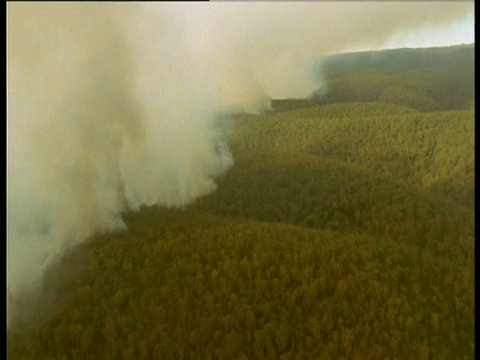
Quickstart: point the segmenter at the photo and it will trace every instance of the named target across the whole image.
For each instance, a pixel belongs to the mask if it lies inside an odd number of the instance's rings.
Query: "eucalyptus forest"
[[[8,359],[459,359],[474,359],[474,45],[441,48],[405,49],[336,55],[320,62],[329,91],[322,95],[320,90],[309,99],[272,100],[272,110],[261,114],[220,114],[218,119],[236,164],[223,176],[217,179],[217,190],[182,208],[143,207],[138,211],[123,214],[128,231],[100,234],[70,250],[46,271],[41,291],[25,301],[24,319],[8,332]]]

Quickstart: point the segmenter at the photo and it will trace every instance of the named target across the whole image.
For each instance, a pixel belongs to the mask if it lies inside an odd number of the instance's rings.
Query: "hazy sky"
[[[409,31],[404,31],[395,36],[387,43],[380,48],[389,49],[405,47],[422,47],[447,46],[459,44],[474,43],[474,13],[470,12],[463,20],[455,21],[449,24],[443,25],[434,29],[429,28],[421,29],[417,29]],[[369,50],[368,46],[363,49],[365,50]],[[360,49],[351,49],[354,50],[362,50]]]

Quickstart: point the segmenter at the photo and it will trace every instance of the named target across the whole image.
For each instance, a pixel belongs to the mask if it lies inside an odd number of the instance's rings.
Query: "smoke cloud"
[[[233,166],[233,160],[215,120],[215,114],[222,111],[261,111],[269,108],[271,98],[300,98],[308,96],[319,87],[319,78],[312,70],[319,57],[363,44],[378,47],[402,31],[442,24],[461,19],[473,11],[473,3],[224,3],[7,3],[8,66],[7,71],[7,230],[8,292],[13,295],[38,284],[45,266],[71,246],[98,232],[121,230],[125,228],[121,215],[123,211],[137,209],[142,205],[181,206],[215,190],[215,179]]]

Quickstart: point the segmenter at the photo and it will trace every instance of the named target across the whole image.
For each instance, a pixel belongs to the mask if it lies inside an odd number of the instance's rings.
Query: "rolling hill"
[[[324,95],[325,89],[321,88],[314,96],[322,104],[362,101],[383,101],[408,106],[423,112],[439,110],[455,110],[473,106],[474,102],[474,46],[471,44],[440,48],[418,49],[400,49],[358,53],[343,54],[329,57],[320,62],[323,75],[326,79],[328,92]]]

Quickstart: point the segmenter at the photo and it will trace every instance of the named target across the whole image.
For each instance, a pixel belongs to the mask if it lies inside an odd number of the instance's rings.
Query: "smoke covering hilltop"
[[[215,190],[215,178],[229,169],[234,162],[213,115],[225,110],[257,112],[270,108],[270,98],[304,98],[320,87],[321,79],[313,73],[315,61],[321,56],[341,51],[357,44],[380,46],[400,31],[427,26],[435,26],[461,19],[473,11],[473,3],[281,3],[7,3],[7,113],[7,230],[8,292],[13,296],[37,285],[45,267],[67,249],[95,233],[124,229],[121,212],[138,209],[142,205],[181,206]]]

